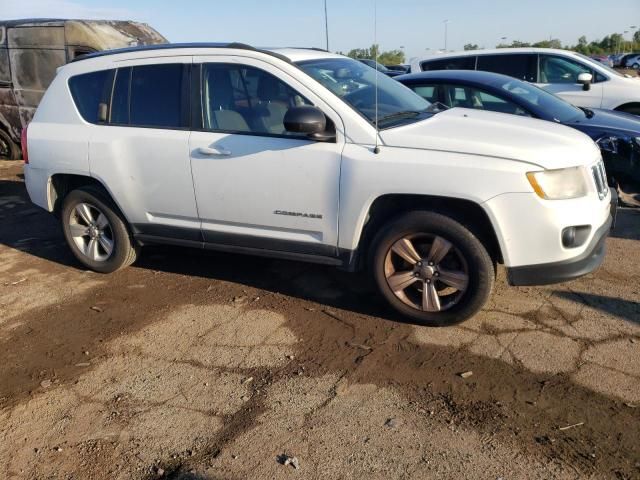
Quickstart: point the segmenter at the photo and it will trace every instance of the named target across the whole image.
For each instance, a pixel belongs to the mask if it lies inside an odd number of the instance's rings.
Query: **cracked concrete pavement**
[[[70,256],[54,219],[28,203],[18,162],[5,162],[0,169],[0,478],[150,479],[323,478],[501,478],[505,479],[640,478],[640,212],[625,210],[609,243],[607,260],[600,271],[572,283],[541,288],[509,288],[501,270],[491,303],[477,317],[455,328],[431,329],[402,323],[373,294],[365,278],[314,265],[171,248],[149,248],[132,268],[107,276],[86,272]],[[282,453],[299,458],[299,470],[276,461]],[[458,374],[473,371],[467,379]]]

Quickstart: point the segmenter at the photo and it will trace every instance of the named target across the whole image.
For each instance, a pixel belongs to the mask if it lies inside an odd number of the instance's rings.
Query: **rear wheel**
[[[62,208],[61,219],[64,236],[75,257],[87,267],[100,273],[109,273],[129,265],[135,261],[137,254],[137,247],[129,232],[125,221],[115,205],[101,189],[95,187],[87,186],[72,191],[65,197]]]
[[[431,326],[445,326],[462,322],[477,313],[487,301],[493,286],[495,274],[495,266],[486,249],[473,233],[455,220],[442,214],[421,211],[408,213],[386,225],[373,241],[370,260],[374,278],[379,290],[392,307],[419,324]]]
[[[0,128],[0,160],[15,160],[20,158],[20,150],[17,144],[13,141],[8,133]]]

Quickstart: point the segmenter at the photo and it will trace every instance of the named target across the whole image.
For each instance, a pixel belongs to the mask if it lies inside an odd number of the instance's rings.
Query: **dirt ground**
[[[431,329],[402,323],[373,295],[363,278],[322,266],[174,248],[148,248],[132,268],[107,276],[86,271],[70,256],[55,219],[28,202],[18,161],[0,165],[0,478],[15,479],[300,479],[365,478],[525,479],[640,478],[640,211],[621,211],[605,264],[598,272],[570,284],[540,288],[509,288],[501,270],[492,301],[479,316],[455,328]],[[299,469],[283,464],[284,454],[298,459]]]

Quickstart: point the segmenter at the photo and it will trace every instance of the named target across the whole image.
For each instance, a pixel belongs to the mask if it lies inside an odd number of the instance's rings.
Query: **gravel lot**
[[[380,479],[398,478],[515,479],[640,478],[640,211],[622,210],[605,264],[597,273],[567,285],[542,288],[508,288],[501,270],[492,302],[479,316],[456,328],[428,329],[398,322],[360,277],[315,265],[172,248],[149,248],[132,268],[108,276],[87,272],[70,256],[54,218],[28,203],[19,162],[5,162],[0,165],[0,478],[130,479],[353,478]],[[298,458],[299,468],[283,464],[283,454]]]

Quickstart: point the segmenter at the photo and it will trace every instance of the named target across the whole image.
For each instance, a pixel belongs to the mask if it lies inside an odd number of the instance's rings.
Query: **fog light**
[[[574,227],[568,227],[563,230],[562,235],[562,240],[563,246],[568,248],[573,246],[575,242],[576,232],[576,228]]]
[[[562,239],[562,243],[565,248],[575,248],[580,246],[584,244],[588,238],[591,230],[591,226],[584,225],[582,226],[574,226],[563,229],[561,237]]]

